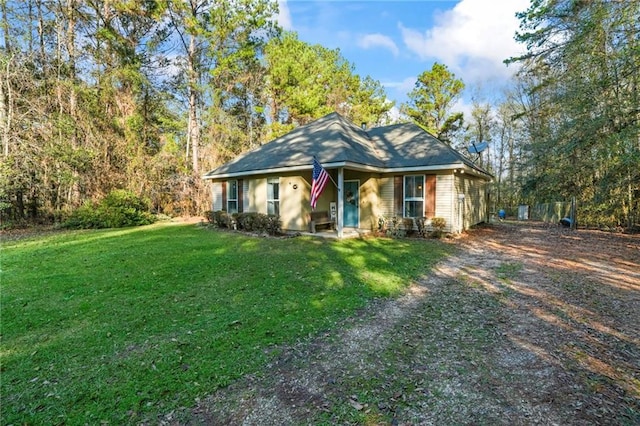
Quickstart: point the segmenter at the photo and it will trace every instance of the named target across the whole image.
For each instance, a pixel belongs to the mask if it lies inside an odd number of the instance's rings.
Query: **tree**
[[[364,122],[372,125],[380,122],[393,104],[386,101],[383,88],[380,83],[369,77],[362,78],[353,72],[353,66],[343,57],[338,49],[332,50],[319,45],[310,45],[298,39],[297,33],[287,31],[280,38],[274,39],[267,45],[265,56],[268,81],[267,89],[268,107],[273,137],[283,134],[297,125],[305,124],[331,112],[337,112],[358,123]]]
[[[518,96],[519,92],[517,88],[507,90],[503,98],[496,107],[493,125],[493,133],[494,156],[493,167],[495,178],[494,200],[497,206],[513,208],[518,204],[526,202],[522,197],[521,186],[525,173],[522,155],[528,140],[528,134],[525,129],[522,111],[523,107]]]
[[[492,134],[494,130],[494,119],[491,105],[487,103],[481,103],[474,99],[471,114],[471,120],[468,131],[468,136],[470,136],[472,142],[478,144],[485,142],[488,144],[492,141]],[[492,169],[491,158],[489,158],[491,150],[489,149],[485,151],[485,155],[481,155],[478,164],[489,171]]]
[[[282,38],[273,18],[278,4],[270,0],[147,0],[141,1],[91,0],[0,0],[0,21],[3,44],[0,57],[0,212],[3,220],[60,220],[87,201],[96,202],[117,188],[151,199],[155,210],[172,214],[194,214],[208,209],[209,191],[199,176],[202,168],[211,168],[269,139],[268,115],[275,117],[272,126],[301,124],[335,109],[358,122],[376,123],[390,107],[379,82],[357,76],[339,51],[300,43],[296,37]]]
[[[527,54],[508,61],[523,63],[520,79],[526,87],[524,115],[531,140],[527,155],[530,176],[524,189],[540,199],[578,197],[581,204],[581,221],[596,224],[633,226],[638,220],[640,208],[640,172],[637,166],[640,162],[640,111],[638,100],[638,67],[640,63],[640,3],[636,0],[624,2],[605,1],[581,2],[566,0],[547,2],[535,0],[527,11],[520,13],[521,27],[516,39],[527,46]]]
[[[192,169],[196,176],[200,168],[199,162],[205,116],[209,122],[209,129],[225,130],[231,121],[247,133],[247,140],[236,140],[230,144],[234,153],[242,151],[247,144],[252,145],[254,132],[259,135],[261,123],[259,109],[263,70],[259,59],[268,40],[277,34],[278,29],[270,18],[276,13],[277,4],[264,0],[245,0],[241,1],[221,0],[191,0],[184,2],[169,2],[169,16],[179,42],[181,56],[176,64],[186,72],[177,75],[177,87],[185,87],[188,107],[187,134],[187,157],[191,149]],[[225,123],[223,127],[213,124],[211,120]],[[224,114],[233,114],[235,119],[223,118]],[[224,138],[224,144],[229,145],[229,139]]]
[[[465,86],[462,80],[456,78],[454,74],[443,64],[434,63],[431,69],[420,74],[415,84],[415,88],[408,94],[409,102],[402,105],[402,112],[409,116],[413,121],[438,138],[450,143],[454,133],[463,126],[463,114],[451,112],[453,105],[459,98]]]
[[[171,25],[177,35],[184,59],[177,61],[177,65],[185,71],[184,75],[179,73],[178,78],[186,80],[186,94],[188,105],[188,111],[185,155],[188,159],[190,148],[192,152],[192,167],[194,171],[198,171],[198,148],[200,144],[201,131],[200,118],[203,106],[203,90],[202,79],[207,65],[204,54],[205,50],[207,25],[207,10],[209,6],[209,0],[191,0],[183,2],[168,2],[168,12]]]
[[[387,115],[390,110],[394,106],[393,102],[387,100],[384,88],[380,82],[368,76],[362,78],[358,77],[359,83],[357,91],[352,95],[351,107],[347,116],[355,123],[364,123],[369,127],[373,127],[387,124]]]

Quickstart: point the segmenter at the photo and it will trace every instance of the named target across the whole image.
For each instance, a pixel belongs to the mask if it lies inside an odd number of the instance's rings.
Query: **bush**
[[[407,235],[413,235],[414,231],[414,219],[412,218],[403,218],[402,221],[402,227]]]
[[[435,217],[431,220],[431,224],[433,228],[431,235],[436,238],[440,238],[443,234],[444,230],[446,226],[446,221],[444,218],[440,217]]]
[[[77,229],[100,228],[105,228],[104,224],[97,211],[97,205],[87,200],[83,205],[74,211],[67,220],[62,223],[62,227],[66,228]]]
[[[215,224],[215,212],[214,212],[210,210],[204,213],[204,215],[207,220],[210,224]]]
[[[210,211],[206,212],[205,214],[209,222],[215,226],[223,228],[227,228],[232,229],[234,221],[233,217],[223,210],[215,211],[216,212]]]
[[[281,233],[281,222],[279,216],[270,216],[265,214],[254,212],[247,212],[230,215],[225,211],[222,210],[214,212],[210,211],[204,213],[210,223],[221,228],[236,229],[248,232],[267,233],[271,235],[276,235]]]
[[[281,221],[279,217],[280,216],[275,216],[269,215],[271,216],[267,216],[266,227],[266,231],[271,235],[276,235],[281,233],[282,232],[281,225]]]
[[[150,208],[149,201],[130,192],[125,190],[113,190],[100,203],[96,204],[91,202],[87,202],[73,212],[69,218],[61,225],[66,228],[118,228],[122,227],[146,225],[155,222],[155,217],[149,212]]]
[[[403,218],[399,217],[390,217],[386,222],[386,236],[393,238],[403,238],[407,235],[403,225]]]
[[[424,217],[419,217],[421,218],[416,218],[415,221],[417,229],[418,236],[424,238],[426,235],[426,218]]]
[[[267,215],[255,212],[238,213],[237,217],[238,229],[250,232],[267,233],[271,235],[276,235],[281,233],[281,223],[279,216]]]
[[[388,227],[388,219],[384,216],[379,216],[378,219],[378,225],[377,230],[379,233],[386,234]]]
[[[266,216],[259,213],[253,212],[239,213],[237,217],[238,225],[239,229],[249,232],[257,231],[261,231],[265,229],[266,225]]]

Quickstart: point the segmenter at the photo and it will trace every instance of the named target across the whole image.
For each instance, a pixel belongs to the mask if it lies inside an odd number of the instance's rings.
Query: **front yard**
[[[374,300],[398,296],[454,249],[438,241],[374,239],[331,241],[309,238],[255,238],[232,233],[211,231],[193,225],[163,224],[118,230],[62,232],[3,242],[1,262],[1,366],[2,424],[114,424],[156,422],[175,411],[184,411],[209,395],[245,376],[260,373],[291,344],[309,341],[356,314]]]
[[[315,339],[285,346],[280,356],[258,375],[248,375],[228,387],[215,392],[191,408],[166,414],[162,422],[169,424],[233,424],[256,425],[311,424],[418,425],[484,424],[489,425],[640,425],[640,235],[623,235],[584,230],[574,231],[533,223],[504,223],[475,230],[457,241],[458,251],[442,261],[398,298],[379,300]]]

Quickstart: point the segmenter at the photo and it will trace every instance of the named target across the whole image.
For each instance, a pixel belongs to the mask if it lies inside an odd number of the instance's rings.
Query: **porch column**
[[[344,168],[338,168],[338,185],[337,216],[337,232],[338,238],[343,238],[343,214],[344,202],[342,194],[343,194],[344,180]]]

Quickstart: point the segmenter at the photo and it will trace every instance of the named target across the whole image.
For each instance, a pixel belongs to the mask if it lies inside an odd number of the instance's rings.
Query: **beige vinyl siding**
[[[465,228],[465,217],[467,213],[466,205],[466,201],[460,201],[460,195],[465,195],[466,199],[466,189],[465,178],[461,175],[457,174],[454,176],[455,182],[455,191],[456,197],[452,201],[455,207],[455,217],[456,221],[455,226],[455,232],[462,232]]]
[[[283,229],[288,230],[303,231],[308,229],[308,214],[305,205],[308,206],[308,194],[310,186],[307,183],[301,176],[292,175],[279,178],[279,186],[280,217]],[[265,185],[265,196],[267,191]],[[265,202],[265,211],[266,209],[266,200]]]
[[[255,212],[267,214],[267,199],[268,193],[267,184],[268,178],[279,178],[279,184],[280,219],[284,230],[299,231],[304,231],[308,229],[308,220],[310,208],[309,203],[309,193],[310,185],[304,177],[295,175],[282,176],[272,175],[264,175],[256,178],[246,179],[243,183],[243,187],[246,188],[246,192],[243,196],[245,203],[245,212]],[[331,189],[328,186],[325,192]]]
[[[458,195],[464,195],[464,200],[457,199],[458,232],[482,222],[486,221],[486,211],[487,207],[485,194],[486,190],[486,181],[472,177],[468,175],[456,175],[455,187]]]
[[[471,226],[487,221],[487,202],[486,191],[487,185],[486,181],[474,178],[470,182],[470,191],[473,198],[473,203],[471,204],[470,217],[471,222],[469,226]]]
[[[435,217],[441,217],[445,219],[447,224],[445,231],[450,232],[455,232],[455,211],[454,198],[457,199],[457,195],[455,192],[453,174],[442,174],[436,176]],[[379,179],[380,202],[379,207],[380,214],[386,217],[392,217],[397,215],[394,211],[394,177],[385,177]],[[402,216],[402,211],[398,213]]]
[[[243,212],[252,212],[267,213],[267,179],[278,177],[280,185],[280,211],[283,230],[308,231],[310,214],[309,195],[311,184],[311,171],[300,174],[294,173],[286,175],[262,175],[246,177],[242,180]],[[435,216],[446,219],[446,232],[459,232],[486,220],[487,209],[486,188],[487,183],[483,180],[467,174],[445,172],[436,176]],[[394,211],[395,201],[394,192],[395,184],[393,175],[378,176],[360,172],[345,171],[345,180],[360,180],[360,227],[364,229],[377,229],[377,222],[380,216],[391,217],[403,214]],[[329,210],[330,202],[337,201],[338,193],[333,183],[329,183],[320,197],[316,211]],[[212,182],[212,209],[216,211],[224,209],[222,197],[224,181]],[[336,179],[335,170],[330,170],[331,175]],[[464,199],[459,198],[463,193]]]
[[[360,229],[376,230],[378,225],[380,196],[379,194],[378,179],[362,174],[360,193]]]
[[[394,211],[394,181],[393,177],[385,177],[379,179],[379,183],[380,201],[378,211],[378,215],[386,217],[391,217],[395,215]]]
[[[250,184],[248,179],[244,178],[242,184],[242,193],[243,197],[242,198],[243,212],[248,212],[253,210],[250,210],[250,204],[249,199],[250,201],[249,192]]]
[[[445,218],[446,224],[445,232],[455,232],[454,207],[453,201],[455,197],[453,174],[447,174],[445,175],[437,175],[436,180],[436,202],[435,217]]]
[[[223,209],[222,186],[226,182],[212,182],[212,211],[219,211]]]

